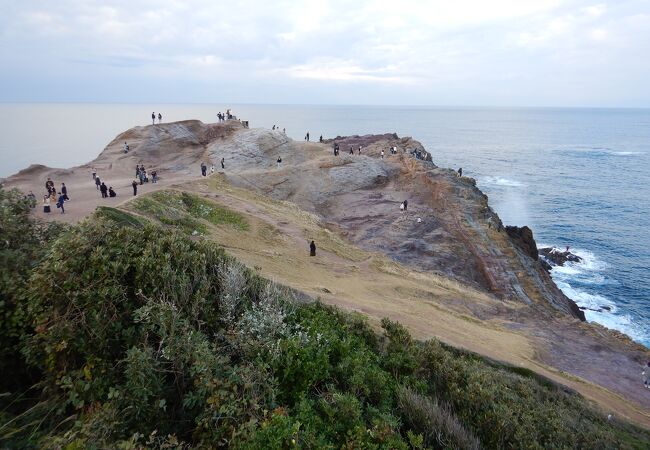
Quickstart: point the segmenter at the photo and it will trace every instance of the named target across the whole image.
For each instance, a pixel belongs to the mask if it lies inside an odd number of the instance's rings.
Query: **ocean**
[[[294,139],[302,139],[308,130],[313,140],[341,135],[393,132],[419,140],[432,155],[435,165],[462,169],[465,175],[474,177],[505,224],[531,226],[539,246],[569,247],[584,260],[554,269],[551,274],[559,287],[585,310],[587,319],[623,332],[650,348],[650,234],[647,224],[650,218],[650,109],[465,108],[419,107],[171,104],[167,105],[101,104],[0,104],[0,177],[7,176],[33,163],[59,167],[69,167],[90,161],[120,132],[137,125],[150,124],[151,111],[161,112],[165,121],[193,119],[214,123],[218,112],[229,108],[252,127],[281,127]]]

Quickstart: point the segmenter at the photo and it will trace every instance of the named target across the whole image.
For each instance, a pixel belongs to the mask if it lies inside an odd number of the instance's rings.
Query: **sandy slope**
[[[90,214],[97,205],[129,207],[135,163],[158,169],[161,179],[157,185],[144,184],[139,193],[174,187],[198,192],[245,214],[253,225],[248,233],[215,228],[212,236],[250,267],[259,266],[264,275],[325,301],[366,314],[375,322],[385,315],[403,322],[418,338],[437,337],[449,343],[513,364],[528,367],[581,392],[608,411],[650,426],[650,396],[640,381],[640,362],[649,356],[648,351],[600,327],[582,324],[549,306],[546,299],[557,300],[533,266],[500,232],[486,226],[483,218],[490,214],[471,185],[460,184],[447,171],[420,165],[404,155],[380,160],[376,153],[384,141],[368,146],[361,157],[332,157],[328,146],[294,142],[281,133],[264,130],[243,130],[236,122],[206,126],[194,120],[159,126],[137,127],[118,136],[92,164],[65,170],[33,166],[8,179],[6,185],[41,194],[46,177],[67,183],[71,200],[66,206],[66,214],[43,214],[40,205],[34,214],[45,219],[74,222]],[[118,191],[117,199],[102,199],[92,183],[90,168],[94,164],[100,176]],[[202,179],[198,163],[212,159],[216,165],[223,156],[226,160],[226,175]],[[307,257],[307,239],[315,239],[319,248],[318,258]],[[412,205],[408,214],[400,214],[397,206],[407,195]],[[121,149],[125,139],[133,150],[125,156]],[[406,139],[398,142],[411,148],[420,144]],[[415,217],[423,217],[425,226],[417,229]],[[277,154],[283,157],[281,168],[276,167]]]

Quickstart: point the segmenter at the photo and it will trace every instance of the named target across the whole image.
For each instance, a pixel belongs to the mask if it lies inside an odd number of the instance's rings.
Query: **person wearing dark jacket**
[[[108,189],[104,182],[102,182],[100,186],[100,190],[102,198],[106,198],[108,197],[107,193]]]
[[[57,203],[57,207],[61,209],[61,213],[64,214],[65,212],[64,208],[65,196],[61,193],[59,193],[59,195]]]
[[[132,183],[133,191],[133,195],[135,196],[137,195],[137,191],[138,183],[135,179]]]
[[[116,197],[116,193],[111,186],[110,188],[109,186],[108,193],[110,198],[112,198]]]
[[[408,200],[404,200],[403,204],[404,206],[404,211],[407,211],[408,204]]]
[[[67,188],[65,184],[66,183],[62,183],[61,190],[61,192],[65,198],[66,201],[70,200],[67,194]]]
[[[310,256],[316,256],[316,246],[314,241],[312,240],[310,244]]]

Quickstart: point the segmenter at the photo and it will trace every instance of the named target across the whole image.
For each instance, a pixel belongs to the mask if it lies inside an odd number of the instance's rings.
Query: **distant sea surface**
[[[637,341],[650,346],[650,110],[629,109],[467,108],[328,106],[172,104],[168,105],[100,104],[0,104],[0,177],[7,176],[33,163],[57,167],[69,167],[90,161],[119,133],[134,126],[150,124],[151,111],[163,113],[163,122],[191,119],[215,122],[217,112],[230,108],[240,119],[249,120],[251,127],[285,127],[288,135],[301,141],[308,130],[313,140],[344,135],[394,132],[417,139],[432,153],[435,164],[443,167],[462,168],[465,175],[474,177],[505,224],[531,226],[539,245],[569,247],[585,261],[554,269],[552,275],[560,288],[586,310],[587,319],[624,332]]]

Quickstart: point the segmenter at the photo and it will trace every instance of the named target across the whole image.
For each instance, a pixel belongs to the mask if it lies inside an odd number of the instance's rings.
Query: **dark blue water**
[[[431,153],[437,166],[463,167],[464,173],[477,179],[479,187],[488,194],[491,204],[506,224],[530,225],[539,244],[569,247],[583,258],[585,262],[554,270],[553,277],[566,294],[583,306],[601,311],[586,311],[587,318],[623,332],[650,347],[650,233],[647,226],[650,216],[650,110],[598,109],[505,109],[336,106],[204,105],[0,105],[0,176],[7,175],[33,162],[65,167],[89,161],[119,132],[138,124],[147,124],[152,111],[161,111],[166,121],[196,118],[206,122],[215,120],[216,113],[230,107],[241,118],[256,126],[285,128],[290,136],[300,140],[308,130],[312,137],[391,132],[412,136],[422,142]]]

